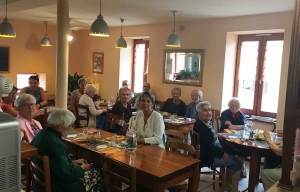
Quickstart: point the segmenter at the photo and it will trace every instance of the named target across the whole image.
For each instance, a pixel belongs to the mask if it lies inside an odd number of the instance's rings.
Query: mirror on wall
[[[172,49],[170,50],[165,50],[164,52],[163,83],[180,84],[184,85],[197,86],[202,86],[203,73],[204,57],[204,49]]]

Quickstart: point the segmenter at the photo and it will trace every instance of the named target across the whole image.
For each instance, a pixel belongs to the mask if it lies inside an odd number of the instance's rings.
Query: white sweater
[[[162,148],[165,148],[163,141],[162,141],[164,133],[165,127],[164,122],[162,117],[158,112],[154,111],[152,113],[148,119],[146,124],[144,127],[144,115],[143,111],[139,111],[136,116],[135,122],[131,128],[137,131],[137,133],[140,138],[144,138],[146,144],[147,143],[148,143],[152,145],[157,145]]]
[[[79,100],[79,104],[84,105],[89,107],[90,116],[89,121],[89,125],[87,126],[96,127],[96,115],[102,114],[103,112],[102,110],[98,110],[96,109],[94,104],[92,98],[90,98],[87,94],[83,94],[80,98]],[[78,111],[78,115],[87,117],[85,116],[87,115],[85,110],[83,109],[79,109]],[[80,124],[82,124],[81,122]]]

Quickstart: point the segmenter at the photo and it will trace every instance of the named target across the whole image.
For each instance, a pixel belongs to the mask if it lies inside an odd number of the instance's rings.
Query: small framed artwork
[[[91,72],[96,73],[103,74],[104,64],[104,53],[102,52],[93,52],[93,71]]]
[[[0,72],[9,72],[9,47],[0,46]]]

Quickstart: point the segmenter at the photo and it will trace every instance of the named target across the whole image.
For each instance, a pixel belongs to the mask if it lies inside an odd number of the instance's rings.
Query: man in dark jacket
[[[226,167],[226,182],[225,189],[230,191],[230,180],[231,176],[234,176],[233,183],[233,191],[237,191],[238,189],[239,174],[238,172],[242,167],[241,161],[237,159],[235,155],[227,154],[222,148],[219,142],[217,133],[214,130],[212,126],[208,124],[208,123],[212,116],[211,107],[210,102],[204,101],[197,104],[196,108],[198,112],[199,117],[196,121],[194,125],[194,131],[199,133],[200,139],[200,143],[201,151],[200,158],[201,162],[200,167],[212,167],[213,165],[218,166],[222,166]],[[238,174],[233,174],[236,173]]]

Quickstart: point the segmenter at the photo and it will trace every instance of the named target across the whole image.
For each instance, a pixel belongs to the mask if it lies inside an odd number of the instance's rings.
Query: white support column
[[[69,0],[57,0],[57,38],[56,71],[56,84],[55,99],[56,107],[67,109],[67,103],[68,81],[69,47],[68,37],[69,17]]]

